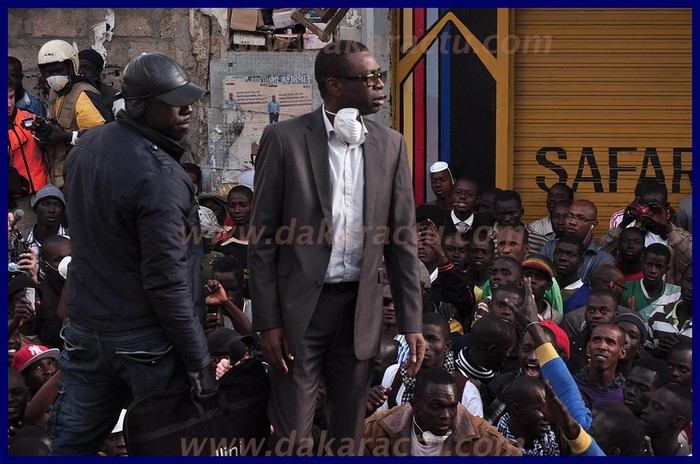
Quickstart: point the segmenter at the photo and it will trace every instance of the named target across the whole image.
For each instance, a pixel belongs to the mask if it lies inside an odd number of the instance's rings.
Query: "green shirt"
[[[627,281],[626,291],[623,294],[623,301],[627,301],[630,308],[635,310],[643,319],[646,322],[653,311],[666,305],[681,299],[681,294],[680,287],[676,285],[665,283],[663,285],[662,291],[658,297],[650,297],[643,285],[641,280]]]

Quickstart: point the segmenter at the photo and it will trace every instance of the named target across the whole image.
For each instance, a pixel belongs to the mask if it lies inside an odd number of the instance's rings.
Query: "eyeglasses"
[[[594,219],[589,219],[582,215],[575,215],[571,213],[567,213],[566,218],[570,220],[572,219],[579,223],[582,222],[593,222],[596,220]]]
[[[356,81],[360,81],[364,82],[369,87],[373,87],[377,85],[380,79],[383,83],[387,77],[387,71],[378,71],[367,75],[351,76],[332,76],[337,79]]]

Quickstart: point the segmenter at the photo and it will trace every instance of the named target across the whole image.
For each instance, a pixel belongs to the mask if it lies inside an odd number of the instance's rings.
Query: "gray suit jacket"
[[[267,126],[262,135],[256,166],[255,185],[248,262],[250,273],[249,286],[253,303],[253,326],[259,331],[283,326],[291,353],[295,354],[297,346],[309,323],[320,294],[331,253],[331,187],[327,140],[322,111],[320,107],[314,112]],[[363,217],[364,233],[364,249],[354,325],[354,346],[357,359],[364,360],[375,356],[379,349],[382,313],[382,280],[386,265],[397,313],[398,328],[402,332],[422,332],[422,311],[415,229],[414,198],[404,139],[399,133],[376,123],[364,120],[368,131],[363,147],[365,184]]]

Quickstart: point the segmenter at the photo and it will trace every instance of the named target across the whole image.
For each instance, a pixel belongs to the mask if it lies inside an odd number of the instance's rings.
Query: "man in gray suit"
[[[270,364],[271,396],[268,412],[275,431],[269,447],[273,454],[284,454],[288,446],[275,445],[291,442],[297,454],[308,452],[317,386],[322,375],[327,386],[326,407],[329,433],[316,444],[326,454],[358,454],[363,425],[372,359],[379,351],[382,313],[382,283],[387,273],[397,311],[398,326],[410,345],[410,373],[418,371],[425,351],[421,322],[422,310],[416,242],[414,200],[404,138],[398,133],[359,116],[376,113],[385,102],[384,83],[385,75],[368,49],[361,42],[341,41],[329,44],[320,51],[315,61],[315,77],[325,104],[313,112],[266,127],[261,138],[256,171],[249,257],[251,299],[253,303],[253,325],[261,334],[263,354]]]

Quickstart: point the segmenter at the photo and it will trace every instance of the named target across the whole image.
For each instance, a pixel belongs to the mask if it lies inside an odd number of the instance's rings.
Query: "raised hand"
[[[529,323],[538,321],[538,310],[532,290],[531,281],[530,277],[525,277],[523,280],[525,291],[524,301],[522,306],[518,307],[514,303],[507,299],[505,301],[509,306],[515,317],[517,323],[522,326],[527,326]]]
[[[209,280],[204,288],[206,294],[205,301],[206,305],[214,306],[221,305],[228,300],[228,296],[224,288],[218,281],[214,280]]]

